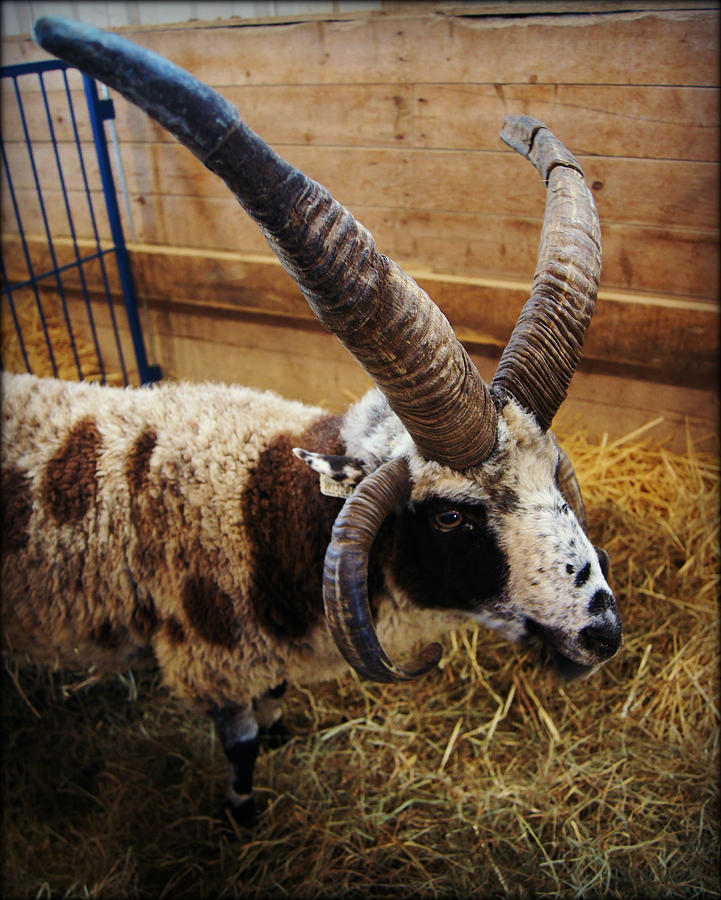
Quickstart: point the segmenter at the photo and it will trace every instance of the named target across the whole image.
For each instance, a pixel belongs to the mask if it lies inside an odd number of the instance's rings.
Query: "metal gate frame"
[[[98,340],[83,264],[98,260],[124,384],[130,384],[117,325],[106,265],[106,256],[115,258],[137,369],[142,384],[158,381],[162,374],[159,365],[149,365],[122,225],[103,123],[115,117],[113,100],[99,98],[96,81],[81,73],[113,246],[102,248],[67,74],[73,67],[59,60],[58,59],[0,67],[0,77],[12,79],[23,133],[48,245],[51,265],[46,271],[36,272],[32,263],[4,144],[1,140],[3,165],[28,275],[26,279],[10,283],[4,261],[0,258],[1,294],[7,296],[24,363],[31,372],[12,293],[25,287],[32,290],[39,315],[51,366],[56,378],[58,372],[40,296],[40,287],[49,282],[58,293],[79,380],[84,378],[67,305],[62,276],[68,269],[77,269],[101,379],[105,383],[106,370]],[[17,79],[34,75],[38,78],[52,147],[72,241],[74,260],[63,265],[58,264],[18,81]],[[61,71],[95,243],[95,251],[82,255],[78,244],[43,75],[52,71]]]

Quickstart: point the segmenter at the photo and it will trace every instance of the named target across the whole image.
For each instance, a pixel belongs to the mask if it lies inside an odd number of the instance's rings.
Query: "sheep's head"
[[[351,459],[294,451],[327,481],[356,488],[336,521],[326,558],[325,579],[326,612],[348,661],[359,671],[378,680],[394,680],[419,674],[437,661],[439,649],[431,646],[414,666],[403,669],[391,663],[378,644],[366,596],[367,569],[382,566],[385,588],[404,595],[416,606],[462,613],[514,640],[541,637],[558,669],[567,677],[586,673],[617,652],[622,631],[615,603],[607,583],[608,561],[604,552],[594,547],[586,536],[584,504],[570,462],[550,431],[543,431],[532,415],[510,397],[498,413],[495,450],[478,466],[459,471],[421,456],[407,431],[378,392],[371,392],[349,412],[344,432],[348,449],[358,455]]]
[[[421,674],[437,662],[440,648],[432,644],[414,665],[403,669],[388,659],[376,638],[366,588],[368,556],[379,529],[390,514],[406,518],[408,539],[448,560],[446,591],[435,602],[444,603],[453,595],[456,607],[515,638],[538,633],[570,668],[590,669],[613,655],[620,645],[621,623],[605,577],[605,557],[594,550],[586,535],[582,500],[571,464],[549,430],[576,367],[595,301],[600,271],[600,231],[595,207],[578,162],[540,122],[525,116],[506,118],[501,138],[533,162],[547,186],[546,210],[533,288],[490,384],[486,385],[440,310],[408,275],[377,250],[370,234],[322,187],[280,158],[240,120],[237,110],[215,92],[169,62],[117,36],[66,19],[44,18],[35,23],[35,38],[46,49],[110,85],[168,129],[226,183],[261,230],[321,322],[341,340],[376,383],[384,399],[373,421],[380,444],[374,458],[349,467],[350,478],[362,478],[336,521],[324,572],[324,598],[329,625],[341,652],[360,673],[378,680],[400,680]]]

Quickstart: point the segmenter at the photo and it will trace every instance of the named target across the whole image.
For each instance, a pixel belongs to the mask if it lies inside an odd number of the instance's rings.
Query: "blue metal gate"
[[[2,161],[3,165],[3,238],[0,296],[4,315],[9,311],[23,367],[32,372],[39,366],[31,361],[41,350],[43,374],[60,375],[59,344],[69,363],[73,378],[93,377],[105,384],[112,368],[114,381],[129,384],[132,355],[140,384],[159,380],[160,368],[148,362],[103,123],[115,117],[112,100],[99,98],[96,82],[82,74],[85,101],[77,111],[68,77],[81,74],[64,62],[48,61],[2,67],[3,109]],[[113,292],[122,294],[130,342],[119,326],[113,302]],[[86,159],[79,131],[89,126],[95,150],[94,158]],[[21,310],[29,310],[37,326],[32,335],[24,334]],[[97,194],[101,186],[105,209],[96,214]],[[46,76],[56,80],[52,84],[61,90],[47,90]],[[57,129],[62,128],[66,139],[58,140]],[[97,317],[103,318],[102,338]]]

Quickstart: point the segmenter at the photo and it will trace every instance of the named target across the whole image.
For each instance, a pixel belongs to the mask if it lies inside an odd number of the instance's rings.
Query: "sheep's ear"
[[[610,567],[610,559],[609,555],[605,549],[597,546],[593,547],[596,551],[604,578],[608,578]]]
[[[349,497],[357,485],[367,475],[360,460],[347,456],[324,454],[305,450],[300,448],[293,448],[293,454],[320,475],[320,492],[328,496]]]

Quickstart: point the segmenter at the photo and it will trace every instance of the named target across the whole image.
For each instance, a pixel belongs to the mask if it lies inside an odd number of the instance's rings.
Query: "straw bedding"
[[[219,817],[226,767],[208,720],[191,716],[159,686],[155,671],[104,679],[4,668],[3,878],[5,896],[32,897],[273,897],[608,896],[615,897],[718,896],[719,635],[718,618],[718,460],[690,446],[684,455],[642,443],[637,435],[595,446],[580,433],[561,434],[577,469],[588,507],[591,537],[612,554],[611,578],[625,622],[625,643],[620,655],[589,680],[564,684],[540,667],[536,651],[519,649],[472,627],[449,636],[441,669],[416,684],[383,686],[362,683],[352,675],[312,691],[288,689],[286,719],[294,735],[288,745],[261,753],[257,769],[258,794],[266,811],[253,834],[235,834]]]
[[[39,377],[56,377],[67,380],[78,380],[78,364],[86,381],[103,381],[112,385],[121,385],[125,383],[114,349],[105,342],[104,352],[109,358],[105,360],[105,372],[101,370],[88,323],[75,321],[73,325],[73,340],[71,344],[69,328],[56,294],[46,291],[40,292],[40,302],[43,308],[43,317],[39,312],[37,299],[29,288],[13,292],[13,302],[30,370]],[[4,371],[19,372],[27,371],[9,304],[4,296],[0,309],[0,357]],[[51,347],[57,370],[53,370],[48,343]]]

